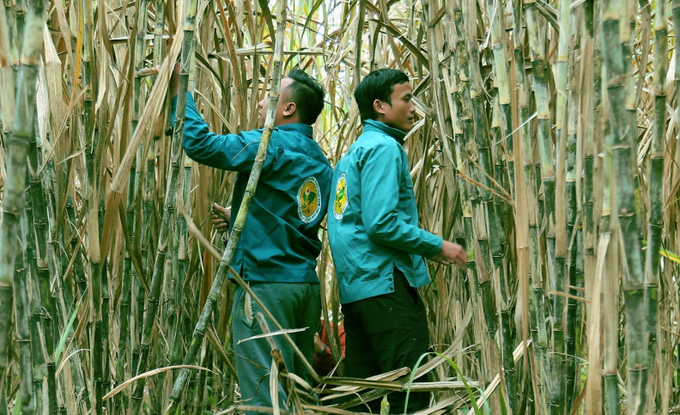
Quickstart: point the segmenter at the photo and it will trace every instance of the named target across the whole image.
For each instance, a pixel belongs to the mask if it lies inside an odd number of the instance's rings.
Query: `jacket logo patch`
[[[298,210],[299,216],[303,223],[310,223],[318,217],[321,210],[321,203],[319,199],[320,190],[318,182],[313,176],[306,179],[299,189],[297,194]]]
[[[344,213],[347,207],[348,203],[347,193],[346,188],[346,178],[344,172],[339,178],[336,185],[335,197],[334,201],[333,212],[333,216],[338,220],[342,220],[344,216]]]

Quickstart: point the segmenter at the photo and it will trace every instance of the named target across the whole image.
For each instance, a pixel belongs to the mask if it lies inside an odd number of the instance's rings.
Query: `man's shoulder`
[[[372,129],[363,132],[358,138],[356,144],[360,147],[368,149],[373,148],[400,148],[399,143],[392,137],[388,134],[378,130]]]
[[[381,157],[386,155],[395,156],[402,151],[398,142],[392,137],[385,133],[379,131],[371,130],[362,133],[354,144],[356,157],[362,159],[364,158]]]
[[[307,160],[315,164],[321,165],[330,170],[331,166],[325,154],[317,142],[310,136],[298,130],[285,130],[277,128],[273,130],[270,145],[270,151],[280,152],[281,154],[285,154],[285,158],[291,159]]]

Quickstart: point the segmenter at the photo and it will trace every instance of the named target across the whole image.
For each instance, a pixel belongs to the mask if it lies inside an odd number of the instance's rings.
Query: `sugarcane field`
[[[680,415],[680,56],[675,46],[680,0],[1,0],[0,5],[0,415],[454,414],[463,415]]]

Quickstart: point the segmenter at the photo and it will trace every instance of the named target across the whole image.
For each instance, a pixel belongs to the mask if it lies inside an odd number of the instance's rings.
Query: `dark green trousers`
[[[233,346],[235,353],[238,378],[243,405],[272,407],[271,391],[269,385],[269,373],[272,365],[271,348],[267,339],[248,340],[239,344],[239,341],[261,334],[262,330],[255,316],[262,310],[241,287],[236,287],[232,312]],[[307,328],[302,332],[290,334],[297,346],[311,364],[314,355],[313,343],[314,335],[320,323],[321,307],[319,293],[319,284],[297,283],[250,283],[250,287],[284,329]],[[296,374],[311,384],[312,377],[283,336],[274,336],[274,340],[284,359],[288,371]],[[286,395],[279,383],[279,408],[286,408]],[[270,331],[277,331],[276,326],[265,316]],[[250,415],[258,412],[246,412]]]
[[[345,318],[346,348],[345,375],[351,377],[364,378],[404,367],[413,368],[420,356],[428,352],[429,336],[426,309],[416,289],[410,287],[403,273],[395,267],[393,278],[395,289],[392,293],[345,304],[342,308]],[[410,393],[407,412],[411,413],[429,407],[430,396],[428,392]],[[406,393],[393,392],[388,395],[391,414],[400,414],[404,412]],[[349,409],[355,411],[380,413],[380,399]],[[427,381],[424,377],[419,381]]]

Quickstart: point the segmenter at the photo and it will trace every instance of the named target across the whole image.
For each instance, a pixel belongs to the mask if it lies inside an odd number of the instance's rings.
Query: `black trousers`
[[[413,368],[420,356],[428,351],[429,339],[426,310],[417,290],[409,285],[403,273],[394,267],[394,292],[342,305],[345,318],[346,346],[345,375],[351,377],[364,378],[404,367]],[[410,413],[428,407],[430,396],[428,392],[410,393],[407,412]],[[393,392],[388,395],[391,414],[400,414],[404,412],[406,393]],[[369,403],[370,410],[374,413],[380,413],[380,399]],[[366,412],[366,406],[362,405],[351,409]]]

